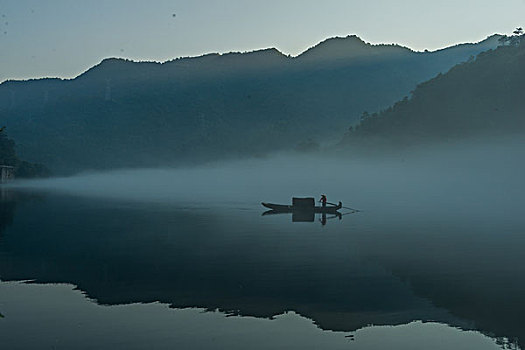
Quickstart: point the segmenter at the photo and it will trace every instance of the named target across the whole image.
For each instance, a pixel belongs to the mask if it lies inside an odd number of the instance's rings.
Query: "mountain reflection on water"
[[[525,247],[522,226],[483,221],[478,225],[466,225],[462,222],[412,221],[365,211],[325,226],[306,223],[291,223],[289,216],[261,217],[259,203],[247,203],[243,206],[191,207],[175,203],[146,203],[96,199],[46,193],[37,199],[23,191],[3,191],[1,204],[0,279],[7,281],[33,280],[39,283],[68,283],[76,286],[101,305],[161,302],[176,308],[199,308],[222,311],[233,315],[269,318],[292,311],[310,319],[323,330],[354,331],[369,325],[402,325],[418,320],[439,322],[467,330],[473,329],[496,338],[507,338],[523,347],[524,333],[525,280],[518,277],[523,275],[522,253]]]
[[[132,304],[109,307],[98,305],[90,301],[71,285],[29,284],[9,282],[0,282],[1,305],[6,309],[7,317],[4,321],[0,320],[0,334],[3,346],[11,348],[96,349],[247,349],[357,349],[361,350],[384,349],[420,349],[424,343],[424,349],[433,350],[464,349],[493,350],[513,347],[508,339],[493,339],[473,331],[463,331],[443,324],[415,322],[398,326],[369,326],[352,333],[322,331],[310,320],[290,311],[272,319],[236,316],[229,316],[219,312],[205,312],[201,309],[169,309],[164,303]]]

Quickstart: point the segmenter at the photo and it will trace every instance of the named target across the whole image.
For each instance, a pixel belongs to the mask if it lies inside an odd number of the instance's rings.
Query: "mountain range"
[[[74,79],[67,80],[46,78],[26,81],[6,81],[0,85],[0,119],[7,127],[9,135],[16,141],[18,154],[29,161],[45,164],[57,174],[84,170],[185,164],[236,157],[259,156],[273,151],[305,147],[338,141],[348,126],[357,122],[363,110],[376,111],[386,108],[410,93],[417,85],[480,53],[498,47],[501,36],[494,35],[476,44],[463,44],[432,52],[418,52],[396,45],[372,45],[355,36],[327,39],[296,57],[291,57],[272,49],[243,53],[215,54],[177,59],[163,63],[137,62],[114,58],[106,59]]]

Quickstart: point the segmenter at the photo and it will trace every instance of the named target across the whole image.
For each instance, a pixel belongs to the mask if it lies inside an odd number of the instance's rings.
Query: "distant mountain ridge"
[[[387,107],[407,94],[418,84],[479,53],[497,47],[499,36],[492,36],[477,44],[465,44],[434,52],[416,52],[396,45],[371,45],[354,36],[329,39],[294,57],[284,55],[274,48],[245,53],[210,54],[197,57],[177,59],[163,63],[139,62],[113,58],[104,60],[73,80],[45,79],[25,81],[8,81],[0,84],[0,119],[9,127],[10,135],[17,141],[19,154],[28,160],[46,164],[57,171],[69,172],[78,170],[138,166],[174,165],[240,156],[261,155],[271,151],[294,148],[306,140],[324,142],[337,139],[343,130],[365,110],[379,110]]]

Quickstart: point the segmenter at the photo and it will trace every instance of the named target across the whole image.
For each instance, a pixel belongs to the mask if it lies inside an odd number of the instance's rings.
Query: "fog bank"
[[[485,212],[490,217],[494,212],[511,216],[519,213],[524,203],[525,187],[522,182],[525,177],[525,166],[522,162],[525,152],[524,142],[519,139],[482,144],[471,143],[431,149],[397,156],[365,158],[346,156],[279,155],[272,158],[219,163],[192,168],[123,170],[100,173],[86,173],[71,177],[15,182],[9,187],[63,192],[68,194],[122,200],[169,203],[191,207],[256,207],[262,201],[278,203],[289,203],[292,196],[318,196],[325,193],[332,202],[342,201],[346,205],[374,211],[403,211],[454,212],[463,214]]]

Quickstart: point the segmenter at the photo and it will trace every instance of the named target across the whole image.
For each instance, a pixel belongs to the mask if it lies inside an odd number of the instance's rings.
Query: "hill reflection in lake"
[[[316,327],[311,321],[293,312],[289,312],[269,319],[228,316],[218,312],[203,312],[199,309],[173,310],[162,304],[137,304],[108,307],[96,305],[88,300],[70,285],[41,285],[0,282],[1,307],[5,309],[6,318],[0,321],[0,334],[2,338],[2,345],[10,348],[101,349],[123,348],[128,349],[171,349],[175,348],[190,349],[349,349],[369,350],[387,347],[391,349],[418,349],[422,343],[429,350],[467,349],[496,350],[509,343],[507,339],[493,339],[471,331],[467,332],[441,324],[414,322],[407,325],[382,327],[372,326],[351,333],[327,332]]]

